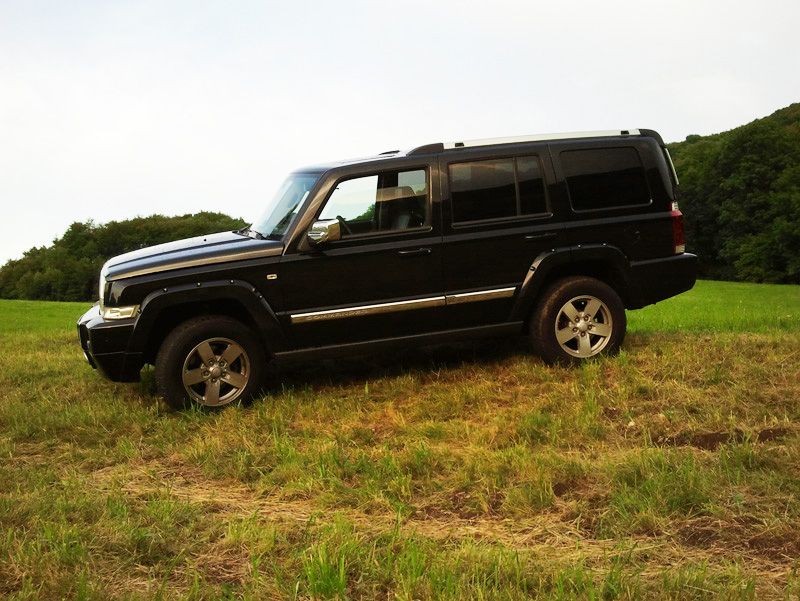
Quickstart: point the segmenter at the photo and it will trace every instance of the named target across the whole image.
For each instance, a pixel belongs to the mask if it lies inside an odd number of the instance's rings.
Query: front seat
[[[410,186],[398,186],[378,189],[376,198],[378,230],[399,230],[419,227],[424,224],[424,212],[420,214],[419,200]]]

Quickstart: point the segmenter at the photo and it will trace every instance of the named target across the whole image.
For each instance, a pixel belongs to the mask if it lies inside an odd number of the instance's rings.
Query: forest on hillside
[[[688,136],[684,142],[668,144],[680,181],[680,205],[685,217],[688,249],[700,256],[701,277],[743,281],[800,284],[800,155],[800,103],[795,103],[766,117],[729,131],[711,136]]]
[[[680,205],[685,217],[688,250],[700,256],[700,277],[713,279],[800,284],[800,103],[795,103],[769,116],[723,133],[707,136],[689,135],[685,141],[668,144],[680,179]],[[175,217],[154,215],[100,225],[92,222],[74,223],[50,246],[29,249],[20,259],[9,261],[0,268],[0,298],[18,298],[48,300],[90,300],[96,298],[97,275],[103,263],[110,257],[143,247],[188,237],[241,228],[245,221],[218,213],[203,212]]]

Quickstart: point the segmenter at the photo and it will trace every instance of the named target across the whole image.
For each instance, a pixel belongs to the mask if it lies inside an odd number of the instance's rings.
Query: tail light
[[[683,216],[679,208],[678,202],[674,201],[672,203],[671,217],[674,254],[680,254],[685,252],[685,233],[684,229]]]

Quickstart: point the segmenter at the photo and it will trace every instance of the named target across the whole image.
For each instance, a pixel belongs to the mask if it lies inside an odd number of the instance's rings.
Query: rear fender
[[[510,317],[510,321],[525,321],[534,307],[536,300],[543,288],[561,274],[579,274],[581,264],[590,264],[602,266],[604,272],[613,274],[617,291],[624,299],[629,296],[630,284],[630,265],[628,259],[619,248],[605,244],[591,244],[558,248],[544,252],[537,256],[528,271],[522,284]],[[591,276],[595,275],[590,267],[582,275]]]

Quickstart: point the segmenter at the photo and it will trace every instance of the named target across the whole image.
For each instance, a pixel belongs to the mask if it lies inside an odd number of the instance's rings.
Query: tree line
[[[778,283],[800,284],[800,103],[796,103],[763,118],[729,131],[709,136],[689,135],[685,141],[668,145],[680,179],[680,204],[685,216],[688,250],[700,255],[700,275],[706,278]],[[0,268],[0,298],[82,301],[96,298],[98,274],[103,263],[110,257],[143,247],[188,237],[241,228],[246,222],[220,213],[202,212],[197,214],[171,217],[156,215],[98,225],[92,222],[74,223],[50,246],[29,249],[21,259],[9,261]]]
[[[244,220],[213,212],[202,212],[172,217],[153,215],[99,225],[91,221],[73,223],[62,236],[46,247],[36,247],[25,252],[22,258],[9,261],[0,268],[0,298],[72,301],[96,300],[100,268],[108,258],[144,247],[189,237],[242,228],[245,224]]]

